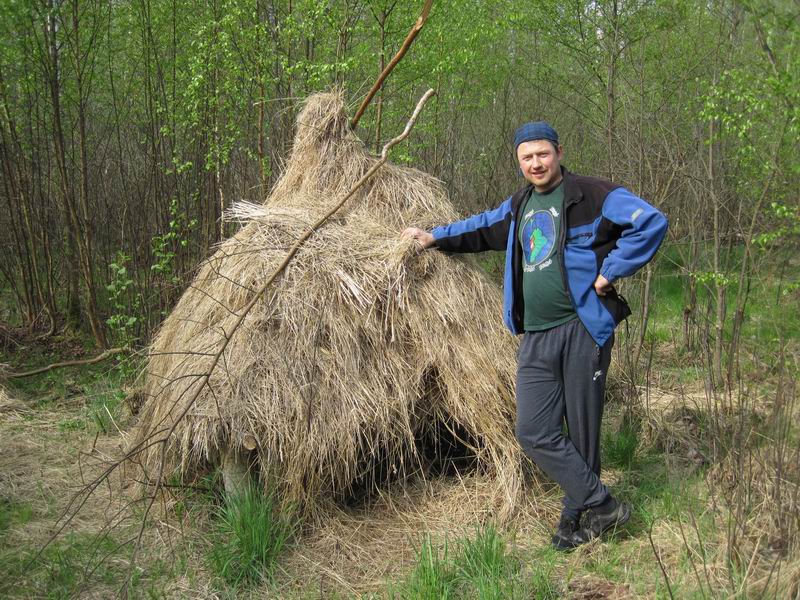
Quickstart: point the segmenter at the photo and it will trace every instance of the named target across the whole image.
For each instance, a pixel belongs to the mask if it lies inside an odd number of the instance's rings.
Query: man
[[[518,354],[516,435],[524,450],[564,491],[562,515],[552,541],[557,549],[571,549],[627,522],[631,508],[613,497],[600,479],[600,432],[606,378],[616,326],[631,313],[627,303],[614,291],[613,282],[634,273],[652,258],[665,236],[668,222],[661,212],[623,187],[604,179],[574,175],[561,166],[563,151],[556,131],[544,121],[524,124],[515,133],[514,146],[519,165],[528,185],[505,200],[500,207],[430,231],[408,228],[402,234],[415,240],[424,248],[436,247],[449,252],[506,251],[504,282],[504,321],[513,334],[523,334]]]

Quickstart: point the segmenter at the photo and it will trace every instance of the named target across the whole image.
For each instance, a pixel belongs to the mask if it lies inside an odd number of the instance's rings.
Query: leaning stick
[[[177,426],[188,413],[205,387],[209,385],[210,378],[228,345],[250,311],[273,283],[285,270],[305,242],[351,199],[360,188],[387,162],[390,149],[407,138],[425,104],[436,93],[430,88],[419,100],[413,113],[401,134],[391,140],[384,146],[379,159],[354,185],[350,191],[335,205],[312,225],[308,229],[293,245],[282,262],[256,292],[240,313],[229,332],[225,336],[221,346],[214,356],[206,373],[201,376],[195,390],[177,417],[161,439],[157,443],[162,443],[158,470],[155,479],[155,488],[142,517],[142,522],[136,540],[135,548],[131,563],[131,574],[135,564],[136,554],[140,548],[145,529],[146,521],[161,488],[166,461],[166,442],[173,434]]]
[[[363,115],[367,107],[373,98],[381,88],[389,75],[394,68],[404,56],[419,33],[427,21],[432,5],[433,0],[426,0],[423,10],[398,51],[394,57],[384,69],[366,96],[350,123],[351,129],[354,129]]]

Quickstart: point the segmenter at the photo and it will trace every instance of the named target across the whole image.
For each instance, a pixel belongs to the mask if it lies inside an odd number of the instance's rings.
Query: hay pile
[[[475,453],[474,467],[496,481],[493,505],[508,512],[519,491],[524,458],[513,436],[513,388],[516,342],[502,327],[499,289],[470,263],[435,252],[418,253],[415,244],[398,236],[405,225],[430,226],[457,218],[438,181],[417,170],[386,164],[339,213],[308,241],[282,276],[250,312],[228,346],[211,379],[167,443],[167,477],[176,472],[193,474],[219,461],[226,452],[256,445],[250,460],[273,481],[278,481],[287,497],[310,511],[380,485],[381,481],[425,472],[433,458],[429,450],[458,440]],[[307,227],[344,195],[375,161],[349,127],[340,92],[312,96],[298,117],[295,143],[284,174],[262,209],[251,215],[248,223],[209,258],[161,328],[152,345],[145,387],[146,399],[132,443],[141,444],[158,439],[181,412],[241,310]],[[141,458],[149,477],[157,473],[160,445],[151,445]]]

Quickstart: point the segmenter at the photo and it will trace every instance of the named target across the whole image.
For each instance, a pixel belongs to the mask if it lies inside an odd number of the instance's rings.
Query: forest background
[[[303,97],[333,85],[343,85],[355,106],[405,36],[420,7],[408,2],[174,2],[3,2],[0,66],[3,202],[0,271],[12,311],[3,322],[47,329],[53,323],[88,329],[98,345],[146,339],[178,297],[189,273],[213,245],[236,230],[221,219],[224,209],[237,200],[263,201],[281,171],[293,134],[294,118]],[[724,370],[724,345],[737,346],[747,286],[764,255],[774,267],[786,263],[797,227],[797,8],[794,3],[676,2],[536,3],[439,2],[415,47],[392,76],[359,126],[361,138],[378,151],[403,123],[414,101],[428,85],[438,92],[412,139],[392,158],[442,178],[455,205],[466,214],[493,206],[520,185],[511,145],[512,130],[527,119],[549,120],[561,133],[570,169],[619,181],[668,213],[671,223],[669,245],[682,257],[687,325],[709,328],[717,381]],[[698,305],[697,286],[708,287],[710,307]],[[785,268],[785,293],[798,283]],[[729,319],[734,319],[732,336],[722,333]]]
[[[438,0],[422,33],[360,121],[358,134],[375,153],[402,128],[417,98],[430,86],[438,92],[420,118],[413,135],[391,157],[440,178],[455,206],[465,215],[495,206],[521,184],[510,139],[518,123],[546,119],[560,132],[570,170],[617,180],[664,211],[671,221],[668,239],[658,261],[625,285],[636,312],[622,340],[626,386],[693,384],[744,409],[766,394],[773,413],[776,395],[797,375],[800,284],[797,253],[800,240],[799,61],[800,7],[792,0],[539,1]],[[418,3],[383,0],[232,0],[188,1],[0,0],[0,216],[0,329],[5,361],[21,367],[30,357],[18,350],[34,337],[70,336],[81,341],[77,353],[144,345],[192,278],[195,266],[238,227],[222,219],[224,210],[240,199],[261,203],[281,173],[292,140],[294,120],[304,97],[340,85],[355,108],[401,43],[420,10]],[[795,433],[785,433],[786,449],[797,460]],[[496,260],[483,265],[498,277]]]

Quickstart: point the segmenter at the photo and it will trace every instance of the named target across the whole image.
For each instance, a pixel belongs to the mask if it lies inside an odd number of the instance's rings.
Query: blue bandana
[[[515,151],[521,143],[536,140],[547,140],[553,142],[556,147],[559,143],[558,133],[552,126],[542,120],[537,122],[530,122],[521,126],[516,130],[514,138],[514,147]]]

